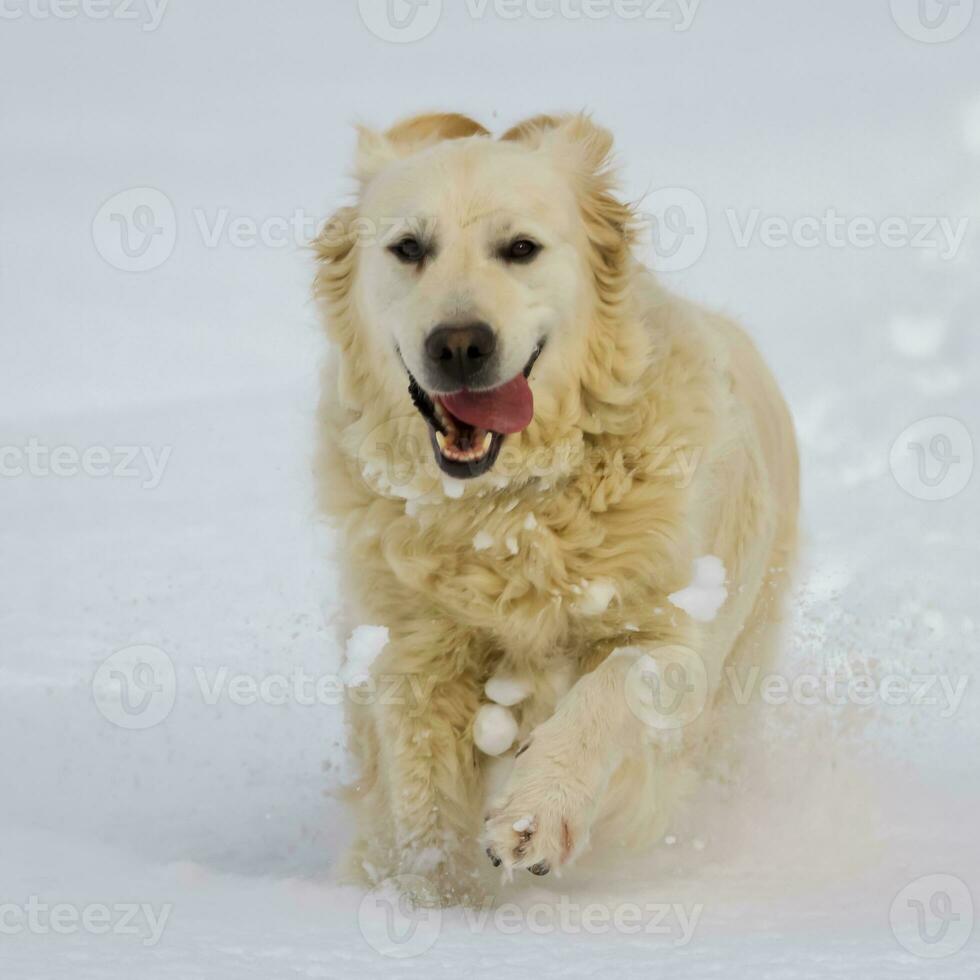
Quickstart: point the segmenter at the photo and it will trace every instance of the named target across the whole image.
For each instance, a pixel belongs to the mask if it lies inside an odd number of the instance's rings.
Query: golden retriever
[[[326,223],[315,244],[318,266],[315,288],[333,350],[323,376],[316,468],[319,505],[342,529],[344,574],[351,622],[387,626],[388,642],[369,668],[377,686],[349,694],[350,739],[360,769],[350,790],[357,809],[357,835],[347,864],[350,875],[373,884],[393,876],[421,902],[472,902],[500,872],[565,870],[589,848],[655,841],[688,780],[691,752],[710,742],[726,663],[761,656],[794,549],[798,503],[798,466],[792,422],[777,387],[752,343],[735,324],[667,292],[634,255],[635,211],[617,196],[609,164],[611,135],[583,115],[534,117],[495,139],[478,122],[454,113],[411,118],[382,133],[361,129],[356,158],[357,198]]]

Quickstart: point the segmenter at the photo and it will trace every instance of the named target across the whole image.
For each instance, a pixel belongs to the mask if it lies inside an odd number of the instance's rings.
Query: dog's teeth
[[[446,448],[447,441],[446,436],[442,433],[436,430],[435,437],[440,451],[445,452]]]
[[[482,447],[484,454],[488,451],[492,442],[493,436],[493,432],[487,432],[484,437],[483,442],[483,447]]]

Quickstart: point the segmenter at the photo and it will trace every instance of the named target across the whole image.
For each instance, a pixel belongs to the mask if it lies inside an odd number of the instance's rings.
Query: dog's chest
[[[585,642],[619,631],[618,600],[624,584],[594,570],[593,551],[608,540],[604,529],[591,513],[583,515],[560,498],[542,493],[508,496],[502,494],[418,510],[404,517],[404,550],[423,557],[425,575],[409,569],[408,579],[460,622],[487,632],[505,649],[519,648],[552,653],[557,646],[567,646],[572,635]]]

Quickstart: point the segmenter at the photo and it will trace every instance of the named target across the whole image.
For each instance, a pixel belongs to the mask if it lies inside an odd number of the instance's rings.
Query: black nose
[[[494,332],[487,323],[475,322],[463,325],[443,325],[435,328],[426,339],[425,348],[427,356],[434,370],[448,383],[465,386],[475,380],[490,360],[495,350],[496,340]]]

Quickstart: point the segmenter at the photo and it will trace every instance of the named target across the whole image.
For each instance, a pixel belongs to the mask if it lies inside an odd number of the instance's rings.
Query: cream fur
[[[358,834],[347,866],[352,877],[368,881],[411,873],[424,901],[473,901],[486,886],[484,848],[491,848],[506,869],[568,866],[587,850],[628,841],[639,847],[657,837],[688,780],[691,750],[711,739],[723,666],[733,657],[760,658],[794,548],[798,497],[797,459],[792,423],[777,387],[749,339],[729,321],[670,294],[631,256],[631,209],[617,199],[608,167],[611,137],[585,117],[536,117],[494,141],[475,121],[448,115],[417,117],[381,135],[362,130],[357,160],[358,200],[334,216],[316,243],[319,264],[316,287],[334,352],[324,374],[316,471],[320,508],[343,529],[343,561],[352,622],[389,626],[392,640],[372,669],[379,675],[415,675],[421,682],[401,704],[352,704],[348,715],[360,773],[352,787]],[[511,369],[519,370],[538,330],[550,331],[547,345],[530,378],[537,408],[530,428],[507,439],[495,470],[463,485],[438,477],[423,420],[413,408],[395,344],[414,373],[420,339],[449,309],[477,312],[501,332]],[[671,733],[650,728],[629,705],[639,657],[664,658],[670,645],[683,645],[702,659],[708,683],[708,705],[695,722]],[[493,761],[473,747],[472,724],[488,678],[499,671],[527,677],[534,693],[515,708],[526,752]],[[451,243],[430,270],[407,282],[385,251],[385,218],[425,215]],[[473,236],[525,220],[547,241],[538,269],[518,277],[479,258]],[[727,569],[729,598],[713,622],[697,623],[666,598],[689,583],[695,557],[716,554]],[[588,588],[598,581],[614,596],[604,609]],[[530,830],[513,829],[526,816]]]

